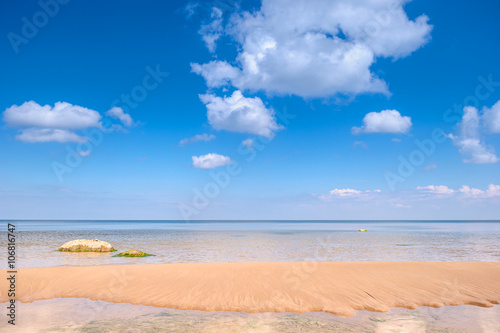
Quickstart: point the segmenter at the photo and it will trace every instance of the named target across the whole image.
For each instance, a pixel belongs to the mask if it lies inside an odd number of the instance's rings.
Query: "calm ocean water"
[[[166,263],[187,262],[210,262],[335,261],[500,261],[500,221],[257,221],[203,221],[195,222],[173,221],[41,221],[1,220],[0,227],[3,235],[0,240],[0,247],[7,248],[7,223],[16,224],[18,268],[31,267],[89,265]],[[55,250],[64,243],[77,238],[98,239],[109,242],[119,251],[137,249],[157,256],[144,258],[115,258],[113,253],[62,253]],[[0,268],[6,268],[6,262],[2,262]],[[357,232],[366,228],[369,232]]]

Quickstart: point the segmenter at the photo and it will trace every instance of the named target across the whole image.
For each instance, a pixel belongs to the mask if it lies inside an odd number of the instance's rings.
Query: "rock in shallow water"
[[[130,251],[123,252],[116,255],[113,257],[139,257],[154,256],[151,254],[145,253],[141,251],[137,250],[128,250]]]
[[[61,246],[57,251],[70,252],[109,252],[116,251],[110,243],[102,241],[96,239],[92,240],[82,239],[76,239],[78,240],[73,240],[66,243]]]

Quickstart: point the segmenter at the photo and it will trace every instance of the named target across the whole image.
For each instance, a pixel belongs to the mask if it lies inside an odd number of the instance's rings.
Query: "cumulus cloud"
[[[49,105],[42,106],[34,101],[28,101],[19,106],[14,105],[6,109],[3,113],[3,120],[7,126],[19,129],[20,134],[16,135],[17,140],[28,143],[53,142],[83,142],[89,139],[74,132],[80,130],[87,129],[92,127],[101,128],[102,124],[101,121],[102,117],[99,112],[81,106],[75,105],[65,102],[56,102],[53,107]],[[115,107],[105,113],[107,116],[118,119],[126,126],[131,126],[133,121],[130,115],[124,113],[121,108]],[[123,126],[116,124],[112,124],[108,130],[123,130]]]
[[[86,137],[80,136],[72,132],[67,130],[57,129],[43,129],[29,128],[21,131],[22,134],[16,135],[16,139],[23,142],[30,143],[53,142],[58,142],[62,143],[69,142],[75,142],[79,143],[87,141],[89,139]]]
[[[81,129],[91,127],[100,127],[101,115],[96,111],[83,107],[65,102],[56,102],[54,106],[46,105],[42,106],[33,101],[23,103],[21,106],[14,105],[6,109],[3,114],[3,120],[9,127],[36,127],[49,128],[72,129]]]
[[[233,80],[234,80],[240,76],[240,71],[225,61],[212,61],[202,65],[195,63],[191,64],[191,70],[195,73],[201,75],[205,78],[206,82],[209,87],[217,87],[229,84]]]
[[[477,108],[470,106],[463,108],[464,113],[461,121],[458,126],[458,135],[449,134],[449,136],[453,141],[453,142],[459,149],[459,153],[466,157],[462,160],[466,163],[484,164],[491,163],[495,163],[499,161],[499,158],[497,157],[493,148],[486,145],[482,139],[481,134],[481,127],[480,122],[482,120]],[[487,117],[493,117],[489,112]]]
[[[179,143],[180,146],[184,146],[190,144],[200,141],[203,141],[208,142],[215,139],[217,137],[214,135],[210,134],[203,133],[205,134],[199,134],[189,138],[182,139]]]
[[[360,127],[353,127],[351,131],[353,134],[374,133],[397,133],[402,134],[407,133],[410,129],[412,125],[411,118],[407,116],[402,116],[399,111],[395,110],[384,110],[380,112],[371,112],[365,115],[363,119],[363,125]]]
[[[483,110],[485,124],[487,127],[490,133],[500,133],[500,101],[496,102],[491,108],[484,107]]]
[[[222,98],[211,94],[200,95],[200,98],[207,108],[207,116],[209,124],[216,130],[225,130],[233,132],[249,133],[269,138],[273,137],[275,131],[281,128],[276,122],[274,111],[265,107],[261,99],[257,97],[253,98],[247,98],[243,96],[241,92],[237,89],[231,96]]]
[[[485,192],[485,194],[487,197],[491,197],[500,196],[500,185],[490,184],[488,188]]]
[[[211,169],[232,163],[231,159],[229,157],[213,153],[209,153],[209,154],[198,156],[192,156],[193,166],[193,167],[203,169]]]
[[[409,19],[403,7],[407,0],[363,0],[357,1],[323,0],[264,0],[258,10],[234,13],[222,31],[237,43],[237,58],[230,61],[218,60],[203,64],[192,64],[192,70],[204,77],[209,87],[218,87],[228,84],[242,90],[264,91],[269,93],[310,97],[328,97],[340,94],[356,95],[363,93],[378,93],[389,94],[386,83],[375,75],[370,69],[379,57],[389,57],[395,59],[407,56],[429,41],[432,26],[428,24],[428,17],[424,15],[419,16],[414,20]],[[215,44],[220,35],[219,23],[215,17],[215,28],[202,28],[202,35],[210,51],[215,50]]]
[[[487,190],[484,191],[479,189],[473,188],[470,187],[465,185],[461,187],[459,191],[465,195],[466,197],[481,198],[489,198],[493,197],[500,196],[500,185],[490,184]]]
[[[361,194],[362,192],[358,190],[350,189],[334,189],[329,192],[331,195],[336,196],[344,197],[347,196],[356,196]]]
[[[124,125],[128,127],[132,126],[134,123],[132,117],[128,114],[124,112],[122,108],[118,107],[113,107],[113,108],[109,110],[104,114],[112,118],[119,119],[122,123]]]
[[[437,185],[431,185],[427,186],[423,186],[425,187],[418,186],[417,189],[418,190],[430,193],[445,195],[447,195],[455,193],[455,190],[448,188],[447,186],[441,185],[435,186]]]
[[[461,194],[466,197],[473,198],[490,198],[500,196],[500,185],[490,184],[486,190],[476,189],[478,188],[472,188],[467,185],[463,185],[459,190],[455,190],[443,185],[418,186],[417,190],[421,192],[434,194],[438,197],[446,197],[455,194]]]

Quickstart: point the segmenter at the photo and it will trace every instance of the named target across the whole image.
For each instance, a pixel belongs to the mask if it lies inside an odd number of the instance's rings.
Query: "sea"
[[[88,221],[66,220],[0,220],[0,230],[7,235],[8,224],[15,225],[17,268],[60,266],[101,265],[213,262],[258,262],[345,261],[483,261],[500,262],[500,220],[496,221],[193,221],[150,221],[96,220]],[[73,239],[99,239],[110,243],[118,252],[110,253],[70,253],[56,251],[60,246]],[[113,257],[116,253],[134,249],[155,255],[150,257],[136,258]],[[6,236],[0,238],[0,248],[6,248],[8,240]],[[0,267],[7,268],[7,262],[3,260]]]
[[[16,268],[70,266],[213,262],[289,262],[312,261],[481,261],[500,262],[500,221],[192,221],[145,221],[103,220],[99,221],[47,220],[0,220],[0,246],[7,254],[8,234],[14,234],[16,251]],[[413,333],[434,332],[500,332],[500,305],[488,308],[465,305],[436,308],[420,307],[416,309],[392,308],[386,314],[359,310],[354,317],[344,318],[325,313],[267,313],[211,312],[171,309],[123,303],[112,303],[81,298],[60,298],[17,304],[17,323],[15,329],[4,319],[0,321],[0,331],[5,332],[225,332],[405,332]],[[62,244],[75,239],[97,239],[109,242],[119,252],[109,253],[69,253],[56,251]],[[135,249],[155,255],[150,257],[136,258],[114,257],[115,253]],[[0,266],[7,269],[7,255]],[[8,303],[0,303],[0,307],[5,309]]]

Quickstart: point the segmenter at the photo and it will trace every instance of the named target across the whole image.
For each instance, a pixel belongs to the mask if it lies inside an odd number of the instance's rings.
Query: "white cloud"
[[[493,148],[486,145],[481,139],[480,124],[481,118],[478,111],[475,107],[468,106],[463,108],[464,112],[461,123],[459,123],[457,136],[450,134],[449,136],[453,141],[455,145],[459,147],[459,152],[466,157],[462,160],[466,163],[484,164],[491,163],[495,163],[499,161],[499,159],[496,155]]]
[[[179,143],[180,146],[185,146],[185,145],[194,143],[199,141],[203,141],[208,142],[215,139],[217,137],[214,135],[210,134],[203,133],[205,134],[199,134],[189,138],[182,139]]]
[[[21,106],[14,105],[6,109],[3,114],[3,120],[9,127],[35,127],[50,128],[73,129],[81,129],[91,127],[99,127],[101,118],[101,115],[96,111],[83,107],[64,102],[56,102],[53,108],[48,105],[42,106],[33,101],[23,103]]]
[[[226,85],[240,76],[240,72],[237,68],[233,67],[225,61],[212,61],[202,65],[194,63],[191,64],[191,68],[194,73],[201,75],[205,78],[206,82],[209,87],[216,87]]]
[[[195,168],[206,169],[211,169],[232,163],[230,158],[229,157],[213,153],[209,153],[209,154],[198,156],[192,156],[193,164],[192,164]]]
[[[382,193],[379,189],[371,191],[369,190],[363,191],[347,188],[343,189],[334,189],[330,191],[326,194],[322,194],[318,195],[318,198],[322,200],[327,201],[337,198],[344,198],[348,197],[355,198],[372,193]]]
[[[212,10],[211,17],[212,21],[206,25],[202,25],[199,31],[199,33],[204,41],[207,47],[211,53],[214,53],[216,48],[216,42],[221,36],[223,30],[222,21],[222,12],[219,8],[213,7]]]
[[[417,190],[418,190],[430,193],[445,195],[447,195],[455,193],[455,190],[448,188],[447,186],[441,185],[435,186],[437,185],[431,185],[423,187],[419,186],[418,185]]]
[[[489,198],[497,196],[500,196],[500,185],[490,184],[488,189],[484,190],[473,188],[467,185],[463,185],[459,190],[454,190],[446,186],[442,185],[436,186],[437,185],[432,185],[421,187],[422,186],[417,187],[417,190],[422,192],[435,194],[442,197],[451,195],[457,193],[462,193],[465,197],[480,198]]]
[[[457,140],[456,144],[460,147],[459,152],[466,156],[470,156],[470,159],[464,159],[464,162],[469,163],[480,164],[484,164],[495,163],[499,160],[495,153],[493,149],[488,147],[478,139],[474,139],[461,139]]]
[[[361,194],[362,192],[358,190],[350,189],[335,189],[329,192],[329,193],[335,196],[341,196],[339,197],[350,196],[355,196]]]
[[[468,186],[464,185],[459,191],[465,195],[466,197],[483,198],[489,198],[493,197],[500,196],[500,185],[490,184],[487,190],[485,191],[479,189],[471,188]]]
[[[395,59],[405,57],[425,44],[430,38],[431,27],[427,22],[427,16],[422,15],[413,20],[409,19],[403,8],[407,0],[362,0],[356,1],[320,0],[263,0],[259,9],[251,12],[234,13],[223,32],[234,39],[237,44],[238,53],[233,66],[225,61],[215,61],[205,64],[192,64],[192,70],[204,77],[209,87],[219,87],[228,83],[242,90],[266,91],[267,93],[290,94],[306,97],[328,97],[340,94],[354,95],[364,93],[389,93],[385,82],[377,77],[370,69],[379,57],[390,57]],[[203,32],[208,49],[214,51],[219,32],[215,28],[215,33]]]
[[[69,130],[80,130],[95,127],[100,128],[102,116],[99,112],[80,106],[71,104],[66,102],[56,102],[53,107],[49,105],[42,106],[33,101],[23,103],[21,106],[14,105],[6,109],[3,113],[3,121],[10,127],[19,128],[20,134],[16,135],[17,140],[28,143],[43,142],[83,142],[89,139]],[[105,113],[107,116],[119,119],[124,125],[129,126],[133,125],[133,121],[130,115],[124,113],[120,107],[115,107]],[[121,125],[115,124],[111,124],[109,130],[121,131],[126,132]]]
[[[397,138],[392,138],[391,141],[394,142],[398,143],[402,141],[401,139]]]
[[[485,107],[483,108],[484,120],[485,124],[487,127],[490,133],[500,133],[500,101],[499,101],[490,108]]]
[[[254,140],[252,139],[246,139],[242,141],[242,145],[246,147],[247,149],[252,150],[254,149]]]
[[[257,97],[253,98],[247,98],[243,96],[241,92],[237,90],[229,97],[222,98],[211,94],[200,95],[200,98],[207,108],[207,116],[209,124],[216,130],[225,130],[234,132],[249,133],[258,135],[270,138],[274,136],[274,131],[281,128],[276,122],[274,111],[265,107],[261,99]]]
[[[124,125],[128,127],[132,126],[134,123],[132,117],[128,114],[125,113],[122,108],[118,107],[113,107],[112,109],[108,110],[105,114],[110,117],[112,118],[119,119],[122,123]]]
[[[484,191],[478,189],[472,188],[466,185],[464,185],[458,190],[462,193],[467,196],[480,196],[484,195]]]
[[[500,196],[500,185],[498,185],[490,184],[487,190],[486,191],[486,195],[487,197],[491,197]]]
[[[360,127],[352,127],[352,134],[375,133],[399,133],[403,134],[408,132],[412,125],[411,118],[407,116],[402,116],[399,111],[395,110],[384,110],[380,112],[371,112],[365,115],[363,119],[363,125]]]
[[[53,142],[58,142],[62,143],[69,142],[77,142],[79,143],[87,141],[89,139],[86,137],[80,136],[72,132],[66,130],[58,129],[43,129],[29,128],[21,131],[22,134],[16,135],[16,139],[23,142],[30,143]]]
[[[329,193],[325,195],[326,194],[322,194],[318,197],[323,200],[327,200],[336,197],[349,197],[358,196],[363,193],[362,192],[357,190],[346,188],[348,189],[336,189],[329,191]]]

